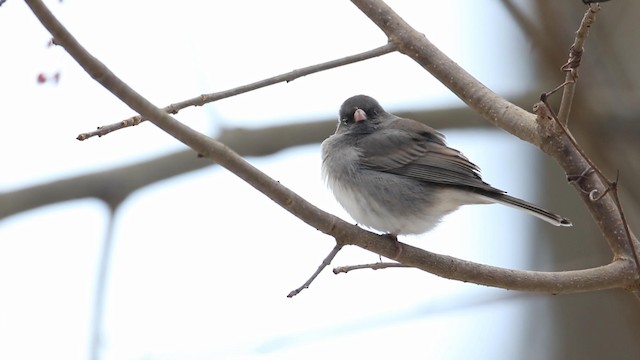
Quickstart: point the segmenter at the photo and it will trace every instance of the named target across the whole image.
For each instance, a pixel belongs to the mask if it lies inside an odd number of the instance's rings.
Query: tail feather
[[[559,215],[550,212],[525,201],[505,194],[497,193],[483,193],[482,196],[487,198],[494,202],[498,203],[517,209],[524,211],[555,226],[573,226],[570,220]]]

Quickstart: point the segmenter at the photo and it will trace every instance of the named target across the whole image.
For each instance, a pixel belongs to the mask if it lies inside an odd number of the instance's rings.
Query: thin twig
[[[404,264],[393,262],[394,263],[386,262],[378,262],[377,263],[363,264],[357,265],[341,266],[333,269],[333,274],[346,273],[353,270],[365,269],[369,269],[376,270],[390,268],[411,268],[411,266]]]
[[[380,47],[360,53],[342,58],[298,69],[262,80],[223,91],[202,95],[166,106],[162,110],[170,114],[176,114],[183,109],[192,106],[201,106],[219,100],[255,90],[282,82],[290,82],[296,79],[315,73],[358,62],[387,54],[395,51],[395,45],[388,43]],[[140,115],[136,115],[127,119],[111,124],[98,127],[96,130],[77,135],[77,140],[83,141],[95,136],[101,137],[117,130],[128,127],[137,125],[148,119]]]
[[[326,267],[330,264],[340,250],[342,249],[343,245],[338,242],[329,254],[325,258],[308,280],[301,286],[299,288],[295,289],[288,294],[287,297],[291,298],[295,296],[305,289],[309,288],[310,285],[322,271]]]
[[[574,42],[570,48],[568,61],[560,69],[566,72],[565,79],[565,84],[558,113],[558,118],[563,127],[568,124],[570,113],[575,92],[575,88],[578,77],[578,68],[580,64],[582,55],[584,51],[584,45],[589,32],[589,29],[595,20],[597,12],[602,8],[598,3],[589,5],[587,10],[584,15],[576,35]]]

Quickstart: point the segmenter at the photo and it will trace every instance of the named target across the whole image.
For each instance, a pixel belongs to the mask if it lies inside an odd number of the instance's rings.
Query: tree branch
[[[399,263],[381,262],[376,262],[378,263],[373,263],[356,265],[340,266],[333,269],[333,274],[346,273],[355,270],[366,269],[377,270],[389,268],[410,268],[411,266],[404,264]]]
[[[388,6],[382,0],[351,0],[354,4],[386,34],[390,42],[396,44],[397,50],[411,58],[424,68],[468,105],[493,124],[534,145],[539,145],[540,139],[537,133],[537,127],[535,121],[535,116],[494,93],[443,53],[422,34],[416,31]]]
[[[194,106],[202,106],[208,103],[237,95],[282,82],[290,82],[298,78],[318,72],[354,63],[387,54],[395,51],[394,45],[388,42],[387,44],[377,48],[357,54],[334,60],[302,68],[245,85],[219,92],[202,95],[166,106],[162,110],[170,114],[176,114],[181,110],[187,107]],[[137,125],[146,120],[144,116],[136,115],[130,118],[108,125],[98,127],[97,130],[77,135],[77,139],[81,141],[97,136],[101,137],[115,131],[123,128]]]
[[[540,133],[545,140],[544,145],[540,148],[546,153],[554,157],[568,174],[568,180],[574,185],[599,227],[613,252],[616,259],[633,259],[634,267],[637,260],[636,249],[640,248],[636,238],[627,225],[616,193],[609,190],[617,184],[609,182],[596,166],[587,156],[569,132],[560,122],[547,103],[543,101],[534,106],[540,128]]]
[[[343,246],[339,241],[318,267],[317,269],[305,283],[301,286],[291,291],[286,297],[291,298],[295,296],[305,289],[309,287],[310,285],[321,272],[325,268],[330,264],[340,250],[341,250]]]
[[[576,35],[574,42],[569,51],[569,59],[560,69],[566,72],[565,79],[565,84],[560,105],[557,116],[559,121],[565,126],[568,124],[569,116],[572,105],[575,92],[576,83],[578,78],[578,70],[584,50],[584,44],[588,35],[589,29],[595,20],[596,14],[601,8],[598,3],[589,5],[587,10],[584,15]]]

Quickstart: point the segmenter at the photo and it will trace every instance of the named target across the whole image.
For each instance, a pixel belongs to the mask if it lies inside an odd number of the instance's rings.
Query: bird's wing
[[[403,120],[401,121],[389,121],[383,128],[360,139],[357,146],[362,153],[361,159],[364,166],[369,169],[408,177],[427,182],[450,185],[467,186],[494,192],[503,192],[482,181],[478,167],[472,163],[458,151],[446,146],[443,135],[430,127],[419,122]]]

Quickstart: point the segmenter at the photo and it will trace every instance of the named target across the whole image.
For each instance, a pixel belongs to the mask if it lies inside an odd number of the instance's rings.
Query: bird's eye
[[[340,123],[343,125],[347,125],[349,122],[350,121],[346,118],[344,118],[340,120]]]

